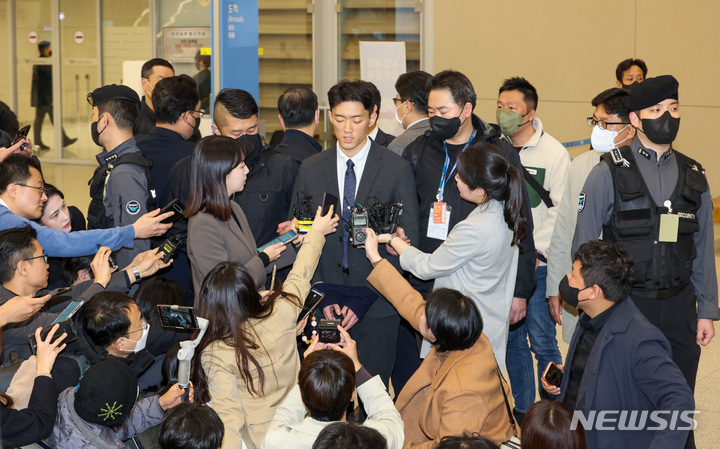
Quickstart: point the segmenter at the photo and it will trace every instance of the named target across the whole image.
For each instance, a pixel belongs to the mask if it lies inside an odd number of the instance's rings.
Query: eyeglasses
[[[144,331],[147,327],[147,320],[144,318],[146,317],[141,317],[142,327],[133,331],[129,331],[128,334],[129,335],[135,333],[139,331]]]
[[[47,265],[48,261],[48,256],[46,253],[42,253],[44,254],[26,259],[22,259],[21,261],[29,261],[40,258],[43,258],[44,261]]]
[[[199,114],[200,118],[202,118],[206,115],[206,111],[203,109],[199,109],[201,110],[191,110],[191,112],[195,112]]]
[[[25,184],[19,183],[14,183],[17,185],[30,188],[35,189],[40,191],[47,196],[48,195],[48,191],[46,187],[41,187],[33,186]]]
[[[394,98],[392,99],[395,105],[398,106],[403,103],[407,101],[408,100],[396,98]]]
[[[607,125],[627,125],[631,123],[627,122],[609,122],[601,120],[597,120],[593,117],[587,117],[587,122],[588,126],[593,127],[598,126],[602,129],[607,129]]]

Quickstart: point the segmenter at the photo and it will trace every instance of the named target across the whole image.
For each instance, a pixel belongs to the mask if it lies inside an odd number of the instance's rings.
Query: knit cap
[[[80,380],[75,393],[74,407],[77,414],[84,420],[88,422],[105,426],[112,426],[124,421],[131,413],[137,400],[139,390],[136,375],[124,362],[114,359],[107,359],[89,368]]]

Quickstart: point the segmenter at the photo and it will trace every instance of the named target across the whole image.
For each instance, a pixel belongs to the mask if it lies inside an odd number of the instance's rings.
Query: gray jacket
[[[430,129],[429,119],[425,118],[412,125],[390,143],[387,148],[399,155],[402,156],[405,148],[416,139]]]
[[[47,438],[46,442],[55,449],[95,448],[100,449],[115,449],[128,447],[122,441],[133,437],[149,428],[161,424],[164,414],[159,404],[158,396],[152,396],[138,400],[130,416],[122,423],[114,427],[108,427],[87,422],[78,416],[74,408],[74,388],[69,388],[60,393],[56,422],[52,434]]]

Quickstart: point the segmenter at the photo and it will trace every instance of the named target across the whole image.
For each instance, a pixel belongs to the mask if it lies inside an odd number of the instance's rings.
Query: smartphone
[[[304,319],[316,310],[319,305],[324,298],[325,294],[314,288],[312,288],[305,301],[301,312],[298,319],[298,323]]]
[[[297,235],[294,230],[290,230],[259,248],[258,247],[258,252],[262,252],[268,247],[278,243],[287,243],[295,239]]]
[[[551,362],[548,367],[543,377],[549,384],[558,387],[560,387],[563,375],[563,372],[559,369],[555,363]]]
[[[340,320],[331,320],[321,319],[318,326],[319,340],[324,343],[340,343],[340,333],[338,328],[337,330],[337,326],[342,324]]]
[[[157,307],[162,327],[168,327],[184,329],[197,329],[198,325],[196,317],[194,313],[193,307],[180,306],[174,305],[158,305]]]
[[[63,341],[63,343],[67,343],[77,339],[77,334],[72,319],[68,318],[58,323],[54,323],[51,325],[46,327],[41,330],[41,340],[45,340],[52,327],[56,324],[61,324],[54,335],[54,339],[60,336],[64,333],[68,333],[66,337]],[[37,353],[37,344],[35,332],[28,336],[33,355]]]
[[[72,317],[75,313],[85,302],[81,300],[77,300],[71,302],[61,313],[54,321],[52,325],[63,321]]]
[[[108,262],[111,268],[113,269],[117,269],[119,267],[118,266],[114,257],[112,253],[110,253],[110,255],[108,257]],[[98,243],[97,245],[98,251],[102,246],[102,245]]]
[[[31,125],[26,125],[18,130],[16,134],[15,138],[12,143],[11,146],[16,144],[19,141],[26,138],[30,129]],[[24,150],[27,144],[25,144],[20,148]]]
[[[160,222],[166,224],[173,223],[181,218],[183,213],[184,207],[176,197],[170,203],[163,207],[160,213],[161,215],[170,211],[174,212],[174,214]]]
[[[321,213],[324,217],[328,213],[331,205],[334,206],[334,213],[339,213],[337,203],[338,203],[338,199],[335,195],[325,192],[323,196],[322,209]]]
[[[39,298],[49,294],[51,295],[51,298],[64,294],[72,290],[73,287],[63,287],[65,288],[60,288],[50,292],[44,291],[39,293],[35,295],[35,298]]]

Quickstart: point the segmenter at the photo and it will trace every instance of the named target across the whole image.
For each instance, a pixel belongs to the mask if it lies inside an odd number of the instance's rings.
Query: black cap
[[[628,106],[631,111],[638,111],[649,107],[659,103],[667,99],[673,99],[678,100],[678,94],[679,82],[671,75],[660,76],[649,78],[640,83],[631,91]]]
[[[116,359],[106,359],[88,369],[80,380],[79,384],[75,392],[74,407],[78,416],[87,422],[107,426],[111,426],[124,421],[131,413],[138,398],[138,385],[136,376],[126,363]]]
[[[141,105],[140,99],[137,93],[130,87],[123,85],[112,84],[105,86],[96,89],[87,95],[87,101],[92,106],[98,106],[108,101],[115,100],[126,100],[135,102],[136,106],[140,109]]]

